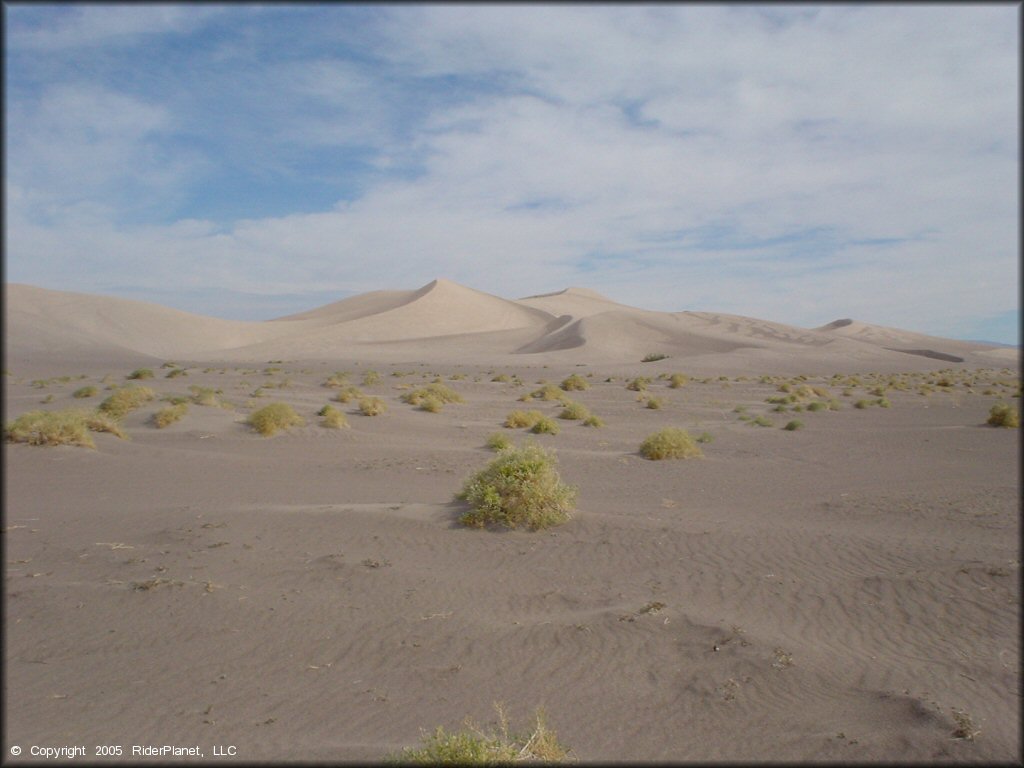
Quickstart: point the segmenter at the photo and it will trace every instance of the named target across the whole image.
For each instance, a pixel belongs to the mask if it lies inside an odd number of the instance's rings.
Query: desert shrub
[[[467,480],[456,498],[469,502],[472,508],[460,517],[460,522],[468,526],[481,527],[490,524],[502,525],[511,528],[522,526],[534,530],[566,522],[570,517],[577,492],[576,488],[563,484],[557,471],[557,460],[554,452],[545,449],[531,442],[522,447],[504,450],[484,468]]]
[[[168,395],[161,398],[161,400],[170,404],[171,405],[178,405],[183,403],[187,403],[191,402],[191,398],[181,395]]]
[[[703,432],[696,438],[696,442],[701,443],[708,443],[712,442],[713,438],[711,434],[705,431]]]
[[[703,452],[686,430],[671,427],[659,431],[647,437],[640,446],[640,452],[646,459],[657,460],[670,458],[683,459],[703,456]]]
[[[505,419],[504,426],[510,428],[514,428],[531,427],[544,417],[542,413],[536,410],[526,411],[521,411],[517,410],[509,413]]]
[[[451,388],[441,383],[431,383],[424,387],[403,394],[400,399],[404,402],[414,405],[419,405],[428,398],[433,400],[438,404],[436,410],[440,410],[440,405],[448,403],[458,403],[463,402],[462,396]]]
[[[569,420],[582,420],[587,418],[590,414],[589,409],[581,403],[572,401],[566,403],[565,407],[559,415],[559,418]]]
[[[550,384],[546,384],[539,389],[529,394],[532,398],[539,399],[546,401],[558,401],[565,402],[566,396],[560,388]]]
[[[345,386],[339,390],[333,399],[338,402],[347,403],[355,399],[363,398],[363,393],[357,388],[353,386]]]
[[[364,373],[362,380],[362,386],[372,386],[381,382],[381,376],[376,370],[369,370]]]
[[[834,398],[829,400],[827,404],[828,409],[834,411],[840,410],[842,406],[840,401]]]
[[[69,409],[60,411],[33,411],[23,414],[13,422],[5,426],[5,437],[10,442],[23,442],[33,445],[76,445],[93,448],[95,444],[89,432],[109,432],[121,438],[126,437],[117,423],[108,416],[83,409]]]
[[[490,449],[496,451],[502,451],[511,448],[513,445],[512,441],[503,433],[499,432],[495,432],[488,436],[486,440],[486,446]]]
[[[127,439],[127,435],[122,430],[118,422],[112,417],[98,411],[85,411],[83,413],[88,429],[93,432],[104,432],[112,434],[122,439]]]
[[[443,406],[442,401],[433,396],[428,396],[419,401],[419,409],[427,412],[434,413],[440,412]]]
[[[304,424],[304,420],[294,410],[290,405],[278,401],[267,405],[251,414],[248,418],[247,423],[263,436],[270,436],[280,430]]]
[[[574,373],[562,381],[560,386],[562,390],[569,391],[581,391],[589,389],[589,383],[582,377]]]
[[[600,428],[605,426],[605,422],[599,417],[595,415],[590,415],[581,422],[583,426],[591,427]]]
[[[682,388],[689,380],[685,374],[679,373],[672,373],[669,378],[669,382],[668,386],[671,388]]]
[[[322,386],[332,388],[340,389],[348,384],[348,372],[335,372],[323,382]]]
[[[806,406],[806,411],[816,412],[827,409],[829,407],[826,403],[819,401],[815,401],[810,403]]]
[[[559,428],[556,422],[552,419],[546,416],[543,416],[530,427],[530,431],[535,434],[549,434],[554,435],[559,432]]]
[[[152,369],[146,368],[139,368],[127,375],[126,379],[133,380],[150,379],[154,377],[154,373]]]
[[[186,376],[187,374],[186,370],[182,368],[176,368],[169,371],[164,377],[172,379],[182,376]]]
[[[322,426],[337,429],[349,427],[345,414],[328,404],[321,408],[317,415],[322,417]]]
[[[164,428],[184,417],[187,411],[187,405],[183,403],[182,404],[172,405],[161,409],[154,414],[153,419],[154,423],[157,428]]]
[[[386,410],[386,404],[380,397],[364,397],[359,400],[359,409],[362,414],[368,416],[377,416],[383,414]]]
[[[875,404],[883,408],[889,408],[891,405],[890,401],[884,397],[876,399]]]
[[[645,407],[649,409],[661,409],[663,404],[662,399],[654,397],[650,397],[646,399]]]
[[[785,425],[783,429],[789,431],[793,431],[803,428],[803,423],[798,420],[792,420]]]
[[[511,378],[508,374],[502,373],[493,376],[491,380],[492,382],[507,383],[511,381]]]
[[[192,402],[198,405],[205,406],[216,406],[219,404],[218,397],[218,390],[208,387],[204,387],[197,385],[191,385],[188,389],[191,394]],[[261,396],[259,388],[252,396]]]
[[[501,705],[495,704],[499,717],[499,732],[485,732],[467,718],[464,732],[448,733],[440,726],[432,733],[426,733],[422,738],[423,746],[419,748],[407,748],[390,758],[394,763],[440,765],[491,765],[525,761],[547,763],[562,762],[569,758],[569,751],[557,741],[556,734],[547,727],[542,710],[537,710],[532,732],[522,734],[510,734],[507,718]]]
[[[770,418],[764,415],[760,415],[751,421],[750,424],[759,426],[766,427],[772,426],[773,423]]]
[[[642,391],[646,390],[651,380],[647,377],[639,376],[626,383],[626,389],[633,391]]]
[[[115,419],[121,419],[128,413],[154,398],[155,394],[152,389],[142,386],[130,386],[117,390],[100,404],[99,410]]]
[[[865,409],[869,407],[873,402],[863,399],[854,402],[854,407],[858,409]]]
[[[94,386],[85,386],[76,390],[72,393],[72,397],[80,399],[92,397],[98,395],[98,389]]]
[[[993,426],[1010,428],[1019,427],[1019,412],[1008,404],[1002,403],[992,406],[987,421],[988,424]]]
[[[649,353],[643,357],[641,362],[653,362],[662,360],[668,358],[668,355],[660,353]]]

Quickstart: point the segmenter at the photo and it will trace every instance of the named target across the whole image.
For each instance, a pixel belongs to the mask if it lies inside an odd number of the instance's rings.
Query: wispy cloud
[[[808,326],[847,316],[934,333],[979,335],[989,318],[1017,310],[1019,9],[1011,6],[497,6],[156,6],[162,14],[89,5],[59,12],[27,6],[8,7],[8,279],[100,293],[127,284],[173,303],[174,292],[202,289],[295,295],[294,312],[315,305],[324,295],[420,285],[439,275],[511,298],[581,283],[628,303],[659,309],[716,309]]]

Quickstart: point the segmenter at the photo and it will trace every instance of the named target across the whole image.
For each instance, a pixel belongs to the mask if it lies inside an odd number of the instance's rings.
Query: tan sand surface
[[[829,352],[826,333],[724,315],[646,313],[621,307],[574,316],[526,302],[511,309],[484,296],[476,305],[489,319],[461,334],[359,347],[366,355],[272,356],[242,364],[217,355],[174,358],[187,374],[168,379],[163,355],[118,350],[65,360],[34,345],[46,328],[77,325],[70,311],[8,326],[4,384],[5,421],[31,410],[94,407],[139,366],[151,366],[157,396],[188,395],[190,385],[219,389],[223,407],[190,404],[184,419],[160,430],[151,423],[159,398],[123,418],[127,439],[95,433],[96,449],[4,444],[6,755],[10,745],[162,745],[235,745],[238,759],[249,761],[376,761],[419,742],[422,730],[493,720],[493,701],[506,702],[515,727],[543,705],[550,726],[581,761],[1015,762],[1020,760],[1020,432],[984,424],[995,402],[1019,403],[1019,371],[1001,364],[951,363],[848,338],[835,341],[861,357]],[[542,532],[474,530],[456,522],[464,507],[452,498],[467,477],[495,456],[484,444],[494,431],[555,449],[563,479],[579,488],[576,514],[568,524]],[[637,326],[641,339],[605,340],[583,325],[584,345],[628,350],[631,359],[578,361],[580,346],[532,355],[505,352],[551,331],[538,313]],[[561,405],[522,396],[576,372],[591,388],[567,394],[607,422],[601,429],[558,418],[559,434],[534,436],[500,426],[510,410],[537,409],[556,418]],[[337,304],[320,314],[253,326],[332,328],[331,313],[353,322],[405,310],[426,323],[432,287],[418,297],[400,292]],[[647,461],[637,451],[646,436],[667,425],[710,434],[702,459]],[[292,404],[307,423],[265,439],[245,425],[247,414],[275,400]],[[803,384],[826,389],[840,409],[776,413],[766,399]],[[465,399],[432,414],[401,402],[401,395],[438,377]],[[389,406],[382,416],[366,417],[323,384],[336,371]],[[633,353],[662,337],[675,339],[666,360],[642,364]],[[349,429],[325,429],[315,413],[329,402],[347,415]],[[648,409],[626,382],[642,374],[663,407]],[[883,384],[890,407],[853,407]],[[657,376],[675,371],[692,377],[678,390]],[[972,741],[954,736],[964,721],[979,731]],[[805,380],[770,375],[803,365]],[[859,364],[858,382],[830,377]],[[71,396],[87,383],[100,390],[92,399]],[[460,285],[439,288],[473,306]],[[380,373],[379,383],[361,384],[370,368]]]

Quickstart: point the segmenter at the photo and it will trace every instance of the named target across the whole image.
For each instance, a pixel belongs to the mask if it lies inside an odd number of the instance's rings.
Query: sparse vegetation
[[[362,386],[372,386],[380,383],[381,379],[379,372],[373,370],[369,370],[364,373],[362,380]]]
[[[327,428],[339,429],[349,427],[345,414],[328,404],[318,411],[318,415],[322,417],[321,425]]]
[[[696,442],[701,443],[708,443],[712,442],[713,438],[711,434],[705,431],[703,432],[696,438]]]
[[[5,438],[11,442],[23,442],[33,445],[76,445],[93,448],[95,444],[89,432],[109,432],[123,439],[126,437],[117,423],[108,416],[84,409],[69,409],[58,411],[31,411],[20,416],[13,422],[5,426]]]
[[[531,398],[547,401],[567,402],[567,397],[562,389],[551,384],[544,384],[541,388],[529,394]]]
[[[650,379],[648,377],[640,376],[629,381],[626,385],[626,389],[633,391],[645,391],[650,383]]]
[[[645,458],[653,460],[671,459],[683,459],[703,456],[703,452],[687,431],[678,428],[670,427],[655,433],[647,437],[640,446],[640,452]]]
[[[581,403],[573,401],[569,401],[559,415],[559,418],[567,420],[583,420],[590,416],[589,409]]]
[[[790,431],[795,431],[800,429],[803,427],[803,423],[798,420],[792,420],[785,425],[783,429]]]
[[[595,415],[590,415],[582,421],[582,425],[587,427],[591,427],[600,428],[605,426],[605,422],[599,417]]]
[[[760,415],[749,422],[751,425],[755,425],[763,427],[770,427],[773,423],[771,419],[764,415]]]
[[[82,399],[96,396],[98,393],[97,387],[91,385],[82,387],[74,391],[71,395],[75,398]]]
[[[513,528],[522,526],[534,531],[569,520],[578,489],[562,483],[556,468],[557,460],[554,452],[530,442],[523,447],[504,450],[484,468],[466,481],[457,498],[468,502],[473,507],[459,518],[462,523],[476,528],[491,524]]]
[[[486,442],[486,446],[493,451],[502,451],[511,448],[513,444],[511,440],[503,433],[499,432],[495,432],[488,436]]]
[[[153,390],[143,386],[130,386],[117,390],[100,404],[99,410],[113,418],[119,420],[129,413],[155,397]]]
[[[188,387],[191,396],[192,402],[198,405],[205,406],[215,406],[219,405],[218,395],[219,391],[213,388],[194,385]]]
[[[422,406],[424,402],[430,400],[434,401],[432,407],[422,409],[435,412],[445,403],[460,403],[464,401],[460,394],[444,384],[438,383],[432,383],[421,388],[413,390],[402,395],[400,399],[405,403]]]
[[[499,716],[498,731],[484,731],[467,718],[464,732],[447,733],[441,726],[432,733],[423,734],[423,747],[405,749],[390,759],[397,763],[440,765],[492,765],[525,761],[549,763],[566,761],[570,751],[558,742],[555,733],[547,727],[542,710],[537,709],[532,730],[524,734],[510,734],[508,721],[501,704],[495,704]]]
[[[554,420],[547,416],[543,416],[530,427],[530,431],[535,434],[549,434],[554,435],[559,432],[559,426]]]
[[[685,374],[679,373],[672,373],[669,378],[669,387],[675,389],[683,387],[684,385],[688,383],[689,379]]]
[[[1019,411],[1015,409],[1009,404],[999,403],[991,407],[987,423],[993,426],[1011,428],[1019,427]]]
[[[359,401],[359,409],[362,414],[368,416],[377,416],[386,412],[387,406],[383,399],[376,397],[362,397]]]
[[[668,355],[660,353],[649,353],[643,357],[641,362],[645,363],[659,361],[668,358]]]
[[[532,427],[541,419],[545,416],[539,411],[534,410],[528,411],[523,411],[517,410],[509,413],[503,425],[508,428],[527,428]]]
[[[187,374],[186,370],[182,368],[176,368],[169,371],[164,377],[172,379],[182,376],[186,376]]]
[[[157,428],[164,428],[178,421],[184,417],[187,412],[187,405],[183,403],[179,404],[171,405],[161,409],[154,414],[153,419],[154,423]]]
[[[128,374],[126,378],[130,380],[137,380],[154,378],[154,373],[152,369],[146,368],[139,368]]]
[[[333,399],[338,402],[344,403],[348,403],[354,399],[359,399],[365,396],[363,394],[357,387],[351,386],[343,386],[338,392]]]
[[[270,436],[281,430],[304,424],[304,419],[296,413],[292,406],[278,401],[267,405],[251,414],[248,418],[247,423],[263,436]]]
[[[581,391],[589,389],[590,385],[584,378],[574,373],[562,381],[560,386],[563,391]]]
[[[663,402],[660,398],[652,397],[648,397],[646,400],[645,407],[649,409],[662,409]]]

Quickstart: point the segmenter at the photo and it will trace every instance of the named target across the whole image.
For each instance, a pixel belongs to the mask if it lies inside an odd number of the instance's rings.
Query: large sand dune
[[[853,321],[837,321],[813,330],[748,317],[702,312],[656,312],[619,304],[590,290],[575,288],[511,301],[440,279],[415,290],[371,291],[295,315],[264,322],[239,322],[199,316],[143,302],[50,290],[15,283],[5,286],[8,356],[35,361],[85,359],[98,354],[196,360],[211,359],[258,362],[273,358],[319,360],[350,356],[393,362],[421,359],[426,351],[437,361],[518,362],[632,364],[648,354],[662,354],[695,370],[740,371],[752,360],[763,370],[920,370],[950,363],[980,366],[1015,365],[1020,351],[940,338]]]

